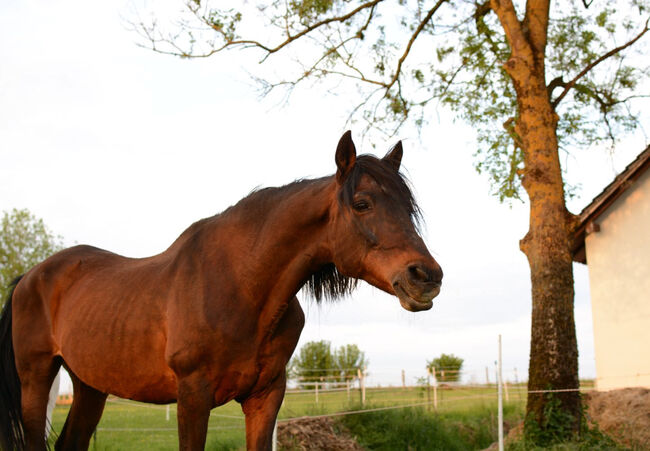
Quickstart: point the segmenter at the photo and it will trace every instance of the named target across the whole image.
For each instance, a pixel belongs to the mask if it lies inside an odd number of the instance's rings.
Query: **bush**
[[[447,451],[479,449],[484,449],[496,441],[497,427],[494,408],[486,406],[475,408],[466,412],[450,412],[437,414],[428,412],[421,408],[399,409],[353,415],[348,415],[341,420],[348,429],[357,437],[360,444],[368,449],[377,450],[443,450]],[[507,415],[520,417],[515,408],[507,409]]]

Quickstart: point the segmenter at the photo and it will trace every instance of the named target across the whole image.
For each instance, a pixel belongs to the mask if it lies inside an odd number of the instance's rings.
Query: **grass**
[[[437,391],[437,409],[423,405],[435,396],[421,387],[367,389],[364,409],[421,404],[417,407],[346,415],[340,419],[359,440],[362,445],[372,450],[468,450],[485,448],[497,439],[497,415],[496,388],[492,387],[462,387]],[[170,405],[167,421],[167,407],[133,402],[110,397],[91,446],[94,450],[178,450],[178,439],[176,427],[176,404]],[[279,420],[345,411],[354,411],[360,409],[360,392],[352,389],[349,394],[344,390],[320,392],[316,403],[314,392],[288,391],[279,414]],[[244,418],[239,404],[232,402],[213,410],[210,419],[206,450],[237,450],[245,448]],[[522,421],[525,405],[524,387],[510,387],[510,400],[504,404],[504,417],[507,428]],[[70,406],[56,406],[53,417],[54,432],[60,432]],[[556,448],[570,450],[587,448]]]
[[[419,408],[385,411],[360,415],[353,415],[342,418],[343,424],[358,438],[361,445],[371,450],[427,450],[456,451],[488,448],[495,440],[497,435],[497,418],[493,403],[482,403],[468,409],[458,410],[448,410],[436,413]],[[506,421],[516,422],[521,419],[523,411],[520,406],[510,405],[503,410]]]
[[[178,450],[176,404],[170,405],[169,420],[167,420],[166,406],[160,406],[126,401],[111,397],[108,401],[102,417],[91,445],[91,449],[100,450],[153,450],[157,451]],[[245,434],[243,416],[238,404],[231,403],[213,410],[210,419],[206,450],[235,450],[245,446]],[[62,428],[70,406],[56,406],[53,415],[53,430],[58,433]]]

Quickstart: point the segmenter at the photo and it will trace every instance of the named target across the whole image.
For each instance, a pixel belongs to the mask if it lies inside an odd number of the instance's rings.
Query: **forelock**
[[[397,172],[391,165],[371,155],[362,155],[357,158],[354,166],[344,181],[339,193],[339,202],[348,208],[351,207],[355,193],[363,175],[371,177],[382,189],[386,194],[405,208],[409,215],[414,226],[419,230],[423,222],[422,214],[413,194],[409,181],[401,172]]]

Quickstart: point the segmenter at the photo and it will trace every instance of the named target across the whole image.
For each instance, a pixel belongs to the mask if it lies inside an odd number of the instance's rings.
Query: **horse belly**
[[[177,384],[175,375],[165,362],[164,355],[166,340],[166,322],[159,309],[147,302],[128,305],[119,302],[96,298],[86,295],[83,303],[69,301],[68,309],[64,304],[60,307],[56,337],[60,347],[60,354],[68,368],[84,383],[103,392],[138,401],[160,403],[171,402],[176,399]]]

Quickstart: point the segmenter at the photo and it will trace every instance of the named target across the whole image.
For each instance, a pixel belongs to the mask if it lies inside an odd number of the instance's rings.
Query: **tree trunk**
[[[517,94],[518,112],[515,125],[516,143],[522,148],[524,156],[524,172],[522,183],[530,199],[530,224],[528,233],[520,242],[521,249],[527,256],[531,271],[532,293],[532,323],[528,391],[557,390],[550,395],[546,393],[529,393],[526,414],[525,433],[531,438],[534,429],[556,440],[566,438],[580,429],[581,405],[578,389],[577,346],[573,312],[574,291],[573,286],[572,259],[569,246],[570,228],[565,202],[563,181],[559,160],[556,130],[558,117],[551,105],[545,82],[545,51],[548,28],[550,0],[527,0],[524,20],[519,20],[512,0],[491,0],[490,5],[502,24],[511,49],[511,56],[504,66],[512,80]],[[554,399],[559,401],[559,407],[552,403]]]
[[[532,323],[528,391],[551,390],[568,390],[555,392],[550,396],[544,393],[529,393],[525,417],[540,425],[555,421],[546,417],[548,404],[552,396],[560,401],[563,412],[569,415],[555,419],[566,424],[547,426],[551,428],[559,426],[568,433],[578,431],[581,411],[580,396],[578,390],[578,357],[573,310],[574,286],[570,248],[570,227],[566,208],[556,132],[557,116],[550,105],[543,73],[533,70],[524,84],[516,83],[520,113],[515,130],[519,137],[524,151],[524,175],[522,183],[530,199],[530,222],[528,234],[520,242],[521,249],[527,256],[531,271],[532,295]]]

